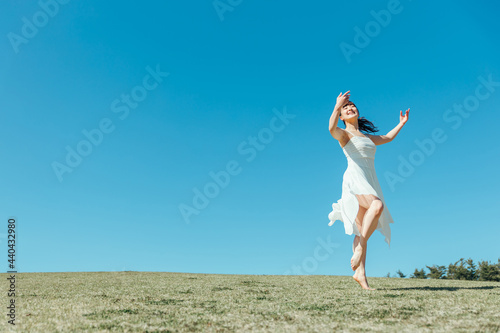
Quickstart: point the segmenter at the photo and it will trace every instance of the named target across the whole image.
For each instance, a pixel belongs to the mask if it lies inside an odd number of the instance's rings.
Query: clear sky
[[[14,215],[18,222],[18,269],[22,272],[85,271],[119,271],[123,270],[242,274],[351,274],[352,236],[346,235],[340,220],[328,227],[331,204],[341,197],[342,176],[348,164],[338,142],[330,135],[327,125],[338,94],[349,90],[360,112],[385,134],[399,123],[399,111],[411,108],[408,122],[393,142],[377,147],[375,165],[388,208],[394,220],[390,249],[378,231],[369,239],[367,276],[384,276],[399,269],[408,274],[427,265],[446,265],[463,257],[496,262],[499,255],[498,178],[499,152],[500,60],[498,3],[486,1],[449,1],[432,3],[421,1],[302,2],[236,1],[77,1],[49,0],[21,2],[10,0],[0,2],[0,155],[2,159],[0,180],[1,244],[6,256],[7,219]]]

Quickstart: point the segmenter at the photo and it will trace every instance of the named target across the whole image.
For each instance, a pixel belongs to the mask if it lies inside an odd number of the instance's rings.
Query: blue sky
[[[0,152],[2,156],[0,206],[3,221],[14,215],[18,222],[18,270],[24,272],[85,271],[116,271],[125,270],[239,274],[352,274],[350,267],[352,236],[346,235],[340,220],[328,227],[330,206],[341,197],[342,177],[348,164],[338,142],[330,136],[327,126],[338,93],[348,90],[361,113],[385,134],[399,123],[399,111],[411,108],[409,120],[393,142],[377,147],[375,165],[388,208],[394,220],[390,249],[377,231],[369,241],[367,276],[384,276],[399,269],[408,274],[427,265],[446,265],[463,257],[496,262],[499,254],[497,236],[500,232],[497,213],[499,152],[495,124],[500,121],[500,60],[498,6],[487,1],[426,3],[418,1],[302,2],[232,1],[164,2],[43,1],[37,2],[1,1],[0,78]],[[6,226],[0,232],[2,247],[6,249]],[[201,199],[195,194],[206,190],[211,198]],[[406,173],[402,168],[406,162],[414,169]],[[426,142],[430,150],[426,153],[419,143]],[[349,45],[350,54],[343,52],[341,46]],[[219,175],[219,185],[213,180],[213,174]]]

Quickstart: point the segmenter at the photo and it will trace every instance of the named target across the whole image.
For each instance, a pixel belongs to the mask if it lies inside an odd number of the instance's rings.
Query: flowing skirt
[[[359,210],[359,203],[355,194],[372,194],[376,196],[383,202],[384,206],[383,212],[379,218],[378,224],[376,229],[384,235],[386,241],[390,247],[391,232],[389,224],[394,222],[386,204],[375,170],[372,159],[364,165],[353,163],[349,163],[348,167],[343,176],[342,191],[341,199],[332,204],[332,210],[329,214],[330,226],[337,220],[343,222],[346,234],[350,235],[354,234],[360,236],[360,232],[355,221]]]

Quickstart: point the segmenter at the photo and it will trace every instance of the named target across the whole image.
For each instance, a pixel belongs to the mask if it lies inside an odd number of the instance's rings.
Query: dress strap
[[[354,134],[346,129],[344,130],[350,133],[350,134],[354,135]]]

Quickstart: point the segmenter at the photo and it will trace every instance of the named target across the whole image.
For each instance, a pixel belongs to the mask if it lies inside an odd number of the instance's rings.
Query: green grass
[[[17,275],[17,332],[249,332],[330,332],[341,330],[353,332],[372,331],[413,332],[417,331],[500,332],[500,283],[494,282],[384,278],[369,278],[370,285],[379,290],[365,291],[349,276],[303,276],[225,275],[148,272],[83,272],[79,273],[22,273]],[[4,314],[0,326],[0,331],[8,331],[10,327]],[[6,292],[3,292],[1,308],[5,309],[7,302]],[[7,286],[6,274],[0,274],[4,291]]]

